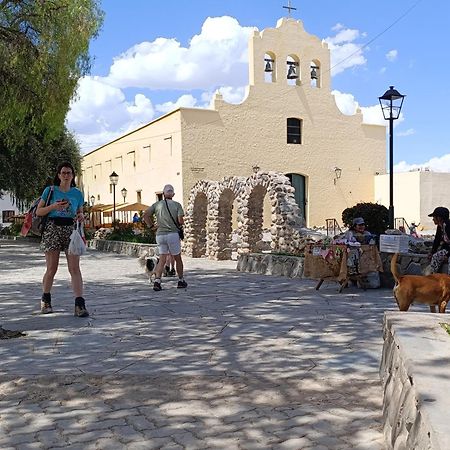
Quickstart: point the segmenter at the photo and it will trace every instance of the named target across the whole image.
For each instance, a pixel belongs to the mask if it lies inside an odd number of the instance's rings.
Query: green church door
[[[296,202],[299,207],[301,211],[302,216],[306,223],[306,179],[304,176],[297,174],[291,173],[286,175],[290,181],[292,186],[296,189],[294,194]]]

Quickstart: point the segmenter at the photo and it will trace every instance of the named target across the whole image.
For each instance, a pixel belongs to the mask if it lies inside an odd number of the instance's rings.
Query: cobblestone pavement
[[[385,309],[396,309],[389,290],[362,291],[352,287],[338,295],[336,284],[326,282],[318,292],[313,281],[237,273],[234,262],[185,259],[188,289],[176,289],[176,279],[163,279],[163,291],[154,293],[135,258],[91,250],[82,260],[87,305],[92,317],[84,319],[72,317],[73,302],[66,263],[63,257],[52,293],[55,315],[39,316],[40,283],[44,270],[44,258],[36,246],[19,241],[0,241],[0,325],[7,329],[26,331],[27,337],[0,341],[0,449],[315,449],[384,449],[381,428],[381,409],[382,395],[378,373],[382,343],[382,317]]]

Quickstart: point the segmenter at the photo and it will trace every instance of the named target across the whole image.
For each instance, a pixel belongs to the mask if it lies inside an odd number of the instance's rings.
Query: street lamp
[[[394,86],[390,86],[390,89],[383,94],[379,99],[383,114],[385,120],[389,120],[389,155],[390,185],[389,215],[389,226],[392,230],[394,227],[394,218],[393,193],[393,121],[399,118],[403,102],[405,96],[401,94],[396,90],[395,91]]]
[[[115,189],[118,182],[119,176],[113,171],[109,177],[110,179],[110,181],[113,186],[113,219],[112,223],[114,230],[115,228],[116,206],[115,199]]]
[[[127,195],[127,189],[125,188],[124,187],[121,191],[121,193],[125,204],[125,200]]]

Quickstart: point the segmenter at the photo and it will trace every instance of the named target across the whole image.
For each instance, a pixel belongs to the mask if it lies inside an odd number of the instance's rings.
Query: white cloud
[[[142,94],[137,94],[132,101],[127,101],[123,91],[115,87],[105,84],[99,77],[84,77],[79,81],[76,99],[72,103],[67,118],[67,125],[76,135],[84,153],[150,121],[154,116],[154,111],[151,101]]]
[[[336,104],[341,112],[346,115],[354,115],[359,105],[352,94],[342,93],[338,90],[334,90],[330,93],[335,97]]]
[[[200,34],[193,37],[190,42],[188,47],[184,47],[175,39],[168,39],[160,37],[151,42],[145,42],[135,45],[115,59],[110,69],[109,75],[105,78],[105,82],[114,86],[123,88],[132,87],[155,89],[213,89],[221,85],[240,86],[248,83],[248,38],[255,28],[251,27],[242,27],[235,18],[224,16],[223,17],[207,18],[204,23]]]
[[[397,59],[398,55],[398,51],[396,50],[390,50],[386,55],[386,59],[391,62],[395,61]]]
[[[397,136],[400,137],[401,137],[413,135],[415,134],[415,130],[411,128],[399,133],[398,131]]]
[[[195,107],[197,104],[197,99],[189,94],[185,94],[178,98],[177,102],[166,102],[162,104],[157,104],[155,107],[156,110],[163,113],[167,113],[180,107],[184,107],[191,108]]]
[[[331,53],[331,72],[333,76],[351,67],[365,65],[367,61],[364,55],[362,46],[361,46],[353,42],[362,36],[358,30],[344,28],[340,23],[332,29],[338,33],[333,37],[329,37],[323,40],[327,42]]]
[[[423,163],[419,164],[409,164],[403,160],[394,166],[394,171],[399,172],[404,172],[416,170],[421,170],[428,169],[435,172],[450,172],[450,153],[439,157],[434,157],[427,161]]]

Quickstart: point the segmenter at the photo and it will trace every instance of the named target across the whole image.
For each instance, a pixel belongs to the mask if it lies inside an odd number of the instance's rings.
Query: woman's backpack
[[[28,211],[25,215],[24,222],[22,226],[21,233],[22,236],[27,236],[30,230],[35,236],[41,236],[45,228],[46,223],[49,215],[41,216],[36,216],[36,210],[41,199],[40,197],[34,201],[32,205]],[[52,186],[49,193],[45,203],[45,207],[49,205],[53,192],[53,186]]]

